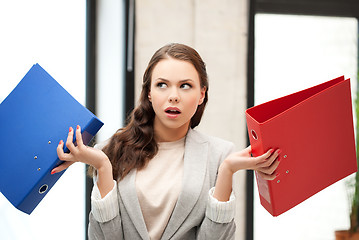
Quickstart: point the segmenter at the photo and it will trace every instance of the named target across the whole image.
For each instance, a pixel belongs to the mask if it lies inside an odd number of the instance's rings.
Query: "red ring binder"
[[[246,109],[246,118],[249,136],[253,136],[254,131],[258,139],[250,137],[253,156],[261,155],[271,148],[275,147],[282,150],[280,163],[277,170],[280,175],[273,181],[264,180],[256,173],[257,185],[262,206],[273,216],[277,216],[289,210],[330,185],[357,171],[357,168],[350,85],[350,79],[345,80],[343,76],[307,89]]]

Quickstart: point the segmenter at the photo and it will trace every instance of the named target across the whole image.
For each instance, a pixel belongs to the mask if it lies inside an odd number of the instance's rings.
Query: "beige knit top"
[[[137,171],[136,180],[136,189],[140,205],[146,226],[151,240],[155,240],[160,239],[164,231],[172,213],[182,188],[182,182],[183,174],[185,137],[175,142],[159,142],[159,150],[156,156],[142,169]]]

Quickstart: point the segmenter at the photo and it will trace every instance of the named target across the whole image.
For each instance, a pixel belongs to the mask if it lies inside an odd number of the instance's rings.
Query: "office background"
[[[105,124],[97,136],[97,141],[103,141],[124,124],[126,115],[135,106],[140,90],[142,75],[149,60],[155,50],[169,42],[180,42],[195,47],[206,62],[210,81],[209,103],[199,129],[208,134],[217,136],[234,142],[239,150],[248,145],[244,113],[246,108],[343,75],[352,79],[353,93],[356,89],[358,49],[358,26],[359,4],[351,1],[327,0],[306,1],[300,0],[283,1],[267,0],[228,0],[224,1],[206,0],[92,0],[82,1],[15,0],[0,2],[0,28],[3,36],[0,41],[0,101],[5,98],[34,63],[38,62],[66,89],[78,100],[96,114]],[[349,228],[348,214],[349,208],[345,184],[347,179],[337,183],[290,211],[277,218],[271,217],[258,202],[255,182],[252,171],[239,171],[235,177],[235,190],[237,197],[236,221],[237,225],[236,239],[288,239],[289,234],[296,233],[289,239],[334,239],[334,230]],[[92,180],[85,176],[85,166],[76,163],[64,175],[30,216],[25,215],[11,206],[4,197],[0,196],[0,239],[85,239],[89,201]]]

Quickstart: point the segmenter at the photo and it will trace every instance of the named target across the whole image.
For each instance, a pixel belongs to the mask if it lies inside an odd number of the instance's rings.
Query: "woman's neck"
[[[180,127],[175,129],[169,128],[164,128],[157,125],[155,120],[154,126],[154,130],[156,143],[157,142],[171,142],[176,141],[186,136],[187,133],[189,128],[189,123],[184,125]]]

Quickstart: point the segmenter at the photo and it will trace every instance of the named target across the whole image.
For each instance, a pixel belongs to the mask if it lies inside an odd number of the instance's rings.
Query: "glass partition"
[[[316,85],[343,75],[347,78],[351,78],[353,98],[353,110],[354,108],[354,94],[356,89],[357,69],[358,24],[356,19],[352,18],[306,16],[265,14],[256,14],[255,19],[255,105]],[[347,229],[349,225],[349,201],[345,185],[349,177],[327,188],[285,213],[277,217],[273,217],[260,205],[256,183],[254,195],[254,239],[258,240],[267,239],[285,240],[289,239],[294,240],[328,240],[335,238],[334,231],[340,229]]]
[[[0,54],[0,102],[7,96],[32,66],[33,64],[38,63],[48,72],[74,97],[85,106],[85,43],[86,1],[74,1],[68,0],[58,1],[36,0],[29,1],[25,0],[0,1],[0,23],[1,29]],[[59,180],[34,211],[31,215],[26,215],[12,206],[2,194],[0,194],[0,239],[23,240],[42,240],[85,239],[85,166],[81,164],[74,164]]]

